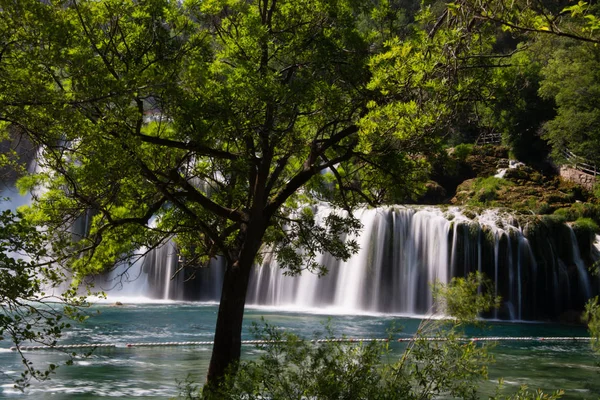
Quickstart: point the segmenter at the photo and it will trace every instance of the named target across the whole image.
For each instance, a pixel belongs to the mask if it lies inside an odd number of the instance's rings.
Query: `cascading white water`
[[[579,248],[577,245],[577,240],[574,231],[569,225],[568,227],[570,234],[572,250],[573,254],[573,261],[577,268],[578,273],[577,275],[579,280],[580,288],[583,292],[586,298],[592,297],[590,280],[586,272],[586,268],[580,254]]]
[[[410,209],[371,209],[359,211],[359,216],[364,228],[358,240],[361,250],[345,262],[335,260],[326,255],[321,255],[321,262],[330,270],[327,275],[320,278],[308,271],[297,277],[285,276],[271,256],[261,267],[256,267],[251,282],[248,299],[249,304],[281,306],[296,308],[327,308],[344,312],[388,312],[412,314],[428,310],[432,306],[431,291],[427,283],[436,280],[448,282],[448,231],[450,224],[440,212],[430,211],[416,212]]]
[[[265,254],[263,265],[255,267],[248,292],[248,304],[292,308],[337,310],[348,313],[377,312],[408,314],[423,314],[433,307],[430,283],[437,280],[447,283],[452,276],[464,276],[471,271],[481,271],[493,280],[495,293],[503,297],[505,306],[491,316],[508,319],[550,319],[572,309],[580,309],[584,301],[598,291],[598,282],[589,278],[584,261],[589,262],[590,255],[580,255],[574,231],[567,226],[567,234],[547,230],[532,239],[510,215],[487,209],[478,215],[455,208],[418,207],[414,208],[395,206],[384,208],[359,210],[357,214],[364,228],[360,236],[354,239],[360,244],[360,251],[346,261],[337,261],[327,254],[321,254],[318,259],[330,271],[324,278],[307,272],[297,277],[285,277],[273,254]],[[116,288],[108,292],[111,299],[141,297],[145,299],[219,301],[225,263],[220,259],[212,260],[210,267],[174,274],[181,267],[175,245],[169,242],[152,250],[131,265],[120,265],[99,280],[103,289]],[[30,201],[31,196],[20,196],[13,187],[0,191],[0,196],[9,196],[11,200],[0,204],[0,209],[14,209]],[[73,225],[74,235],[84,235],[88,230],[90,215],[86,214]],[[334,210],[322,203],[316,210],[317,223]],[[600,259],[600,236],[596,236],[591,258]],[[34,162],[30,162],[30,170],[41,168]],[[516,168],[518,164],[510,163],[509,168]],[[32,147],[28,153],[36,153]]]
[[[279,267],[274,253],[265,252],[262,265],[256,266],[252,273],[247,299],[248,305],[347,313],[389,313],[419,316],[429,311],[433,304],[431,284],[436,281],[446,283],[454,276],[464,276],[473,271],[483,272],[494,281],[493,288],[504,301],[503,306],[489,317],[520,320],[551,319],[582,305],[594,291],[578,250],[575,236],[568,227],[570,234],[562,238],[553,238],[544,233],[535,237],[535,247],[526,233],[510,215],[494,210],[486,210],[477,215],[456,208],[418,207],[394,207],[358,210],[357,215],[363,225],[362,233],[356,238],[361,250],[346,261],[339,261],[327,254],[318,255],[318,261],[328,268],[328,274],[322,277],[307,271],[296,277],[286,276]],[[219,259],[213,261],[210,267],[194,271],[197,279],[188,281],[189,270],[173,278],[174,270],[179,267],[176,248],[171,242],[153,250],[131,266],[120,266],[107,277],[108,283],[125,276],[123,290],[109,293],[112,298],[143,296],[156,299],[218,301],[225,263]],[[314,212],[317,224],[334,210],[322,203]],[[565,239],[570,242],[566,246],[562,243]]]
[[[325,255],[321,260],[330,272],[322,278],[307,272],[297,277],[285,276],[272,258],[261,266],[256,268],[252,277],[248,300],[249,304],[280,306],[296,308],[324,308],[346,312],[387,312],[413,314],[425,312],[432,306],[430,283],[436,280],[447,283],[449,274],[448,245],[448,234],[450,223],[439,210],[388,209],[381,208],[360,211],[358,215],[364,228],[358,240],[361,250],[347,261],[338,262]]]
[[[269,254],[262,266],[256,267],[252,277],[248,297],[248,304],[301,309],[309,309],[348,312],[382,312],[402,314],[422,314],[430,310],[432,303],[431,284],[435,281],[446,283],[453,276],[465,276],[468,272],[481,271],[493,279],[496,293],[504,298],[504,306],[493,316],[505,319],[544,319],[557,316],[590,295],[591,283],[578,251],[573,250],[573,257],[562,259],[560,254],[554,254],[547,272],[552,279],[543,279],[543,287],[537,288],[538,266],[530,242],[517,222],[509,215],[493,210],[487,210],[478,215],[466,217],[457,207],[445,211],[435,207],[417,208],[390,207],[358,211],[357,215],[364,227],[358,240],[361,250],[346,262],[339,262],[326,255],[321,256],[321,261],[329,270],[328,275],[320,278],[308,271],[297,277],[288,277],[279,269],[274,256]],[[576,273],[582,294],[572,293],[571,286],[575,276],[564,266],[568,263],[577,265]],[[553,307],[537,297],[542,290],[548,298],[558,298]],[[332,211],[323,204],[318,212],[325,214]],[[570,246],[578,247],[573,234]],[[546,243],[552,249],[553,243]]]
[[[248,292],[248,304],[301,309],[327,310],[347,313],[378,312],[401,314],[423,314],[431,309],[433,302],[430,285],[435,280],[446,283],[452,276],[465,276],[468,272],[481,271],[493,280],[495,293],[504,297],[504,307],[491,316],[506,319],[554,319],[563,312],[580,307],[586,299],[597,292],[597,282],[590,280],[573,231],[569,227],[568,245],[561,245],[560,240],[549,237],[538,238],[534,247],[524,231],[509,215],[490,209],[475,216],[458,208],[417,207],[394,207],[358,210],[357,215],[364,227],[357,240],[361,250],[347,261],[334,260],[329,254],[321,254],[318,259],[330,272],[323,278],[306,271],[299,277],[285,277],[273,254],[266,254],[262,265],[254,268]],[[145,299],[219,301],[224,268],[223,260],[215,259],[208,268],[174,274],[180,267],[176,246],[169,242],[151,251],[131,265],[121,265],[104,277],[99,286],[104,289],[115,288],[107,293],[110,299],[128,301],[135,298]],[[316,210],[317,223],[334,210],[322,203]],[[12,201],[4,205],[13,208],[29,201],[29,197],[17,197],[12,193]],[[80,227],[74,227],[75,231],[87,232],[87,216],[79,221]],[[594,247],[594,256],[600,259],[600,235]],[[187,280],[193,273],[195,280]]]

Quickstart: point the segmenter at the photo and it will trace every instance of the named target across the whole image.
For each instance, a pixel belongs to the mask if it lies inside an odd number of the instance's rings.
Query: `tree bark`
[[[221,384],[230,366],[234,365],[240,359],[241,347],[241,335],[246,297],[251,269],[261,244],[265,228],[258,226],[248,230],[242,234],[243,239],[242,248],[237,259],[228,264],[225,272],[215,331],[214,344],[205,387],[202,392],[208,399],[218,398],[216,390]]]

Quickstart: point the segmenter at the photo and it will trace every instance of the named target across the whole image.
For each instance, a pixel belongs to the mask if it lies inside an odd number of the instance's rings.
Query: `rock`
[[[497,169],[508,168],[509,168],[509,160],[507,159],[500,159],[497,164],[496,167]]]
[[[533,182],[537,182],[539,178],[539,174],[536,175],[536,171],[531,168],[526,166],[519,166],[515,168],[509,168],[506,172],[504,176],[505,179],[510,180],[516,183],[520,184],[524,184],[529,181]]]
[[[426,191],[423,195],[419,200],[419,203],[426,204],[430,204],[434,205],[443,203],[446,199],[447,194],[445,189],[441,185],[434,181],[430,181],[425,184]]]
[[[123,303],[118,301],[113,304],[115,306],[123,306]]]

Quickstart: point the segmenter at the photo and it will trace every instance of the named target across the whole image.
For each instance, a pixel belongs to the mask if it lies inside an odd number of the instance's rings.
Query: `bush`
[[[597,296],[588,301],[588,303],[586,304],[583,316],[583,321],[588,324],[588,327],[592,341],[591,340],[592,347],[596,352],[600,352],[600,298]]]
[[[430,399],[446,394],[456,398],[477,398],[478,383],[487,378],[487,364],[490,360],[486,347],[471,341],[465,342],[458,339],[458,332],[451,328],[441,328],[445,323],[427,321],[419,330],[415,339],[397,361],[392,363],[385,361],[391,357],[389,343],[373,342],[356,344],[333,341],[320,343],[303,340],[292,333],[282,331],[270,325],[255,326],[257,338],[270,342],[259,346],[263,352],[258,361],[249,361],[241,363],[238,368],[214,394],[206,396],[200,393],[187,399],[202,399],[206,398],[259,400],[264,399]],[[426,340],[426,336],[439,336],[439,341]],[[330,331],[326,338],[333,339]]]
[[[554,214],[562,217],[566,221],[576,221],[580,219],[588,220],[596,223],[597,225],[600,221],[600,206],[598,205],[587,203],[573,203],[570,207],[566,208],[560,208],[555,211]]]
[[[592,192],[592,193],[594,197],[597,202],[600,201],[600,182],[597,180],[593,187]]]
[[[560,208],[556,210],[555,210],[553,214],[555,216],[560,219],[564,222],[568,221],[572,221],[576,219],[577,217],[576,213],[570,208]]]
[[[465,143],[455,146],[453,155],[458,161],[463,162],[467,159],[466,158],[472,154],[474,145],[472,144],[463,144]]]
[[[236,370],[232,370],[221,386],[203,394],[188,381],[181,390],[186,399],[315,399],[322,400],[355,399],[372,399],[376,400],[452,398],[477,399],[479,384],[487,378],[487,364],[491,361],[486,345],[478,342],[460,340],[465,322],[473,321],[478,313],[496,305],[498,300],[486,290],[488,284],[480,274],[473,274],[466,278],[454,278],[449,286],[437,285],[435,293],[445,298],[443,303],[448,311],[457,311],[457,318],[452,320],[423,320],[414,338],[395,360],[391,360],[390,342],[346,343],[336,341],[318,342],[303,340],[292,333],[282,331],[270,325],[254,326],[254,334],[264,342],[258,346],[262,353],[258,360],[241,362]],[[552,399],[560,397],[559,393],[552,396],[539,397],[523,388],[515,395],[508,397],[499,394],[493,399]],[[330,330],[325,337],[334,338]],[[429,340],[432,336],[439,340]]]
[[[592,219],[591,218],[579,217],[573,224],[573,229],[576,230],[582,231],[586,231],[592,234],[599,231],[599,227],[597,223]]]
[[[81,322],[85,317],[79,308],[85,304],[85,297],[77,294],[74,287],[60,293],[60,285],[69,280],[60,268],[48,266],[46,248],[44,244],[49,238],[26,220],[20,213],[6,210],[0,212],[0,340],[8,340],[17,348],[23,345],[31,345],[54,346],[66,330],[71,327],[68,317]],[[24,370],[20,375],[15,377],[15,388],[23,390],[29,386],[32,379],[43,381],[50,378],[57,368],[56,364],[49,364],[46,368],[38,369],[37,364],[28,359],[29,355],[19,350],[18,353],[22,359]],[[43,294],[44,290],[52,289],[57,294]]]
[[[546,202],[542,201],[538,203],[536,202],[534,209],[536,214],[542,215],[550,213],[552,209],[550,205]]]

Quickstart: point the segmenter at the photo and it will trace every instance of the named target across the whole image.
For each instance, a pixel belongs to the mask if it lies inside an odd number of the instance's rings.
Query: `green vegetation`
[[[64,330],[71,327],[66,317],[82,320],[83,316],[78,310],[83,304],[83,298],[77,297],[73,289],[57,295],[46,294],[45,290],[51,292],[66,280],[61,270],[51,267],[44,246],[44,235],[20,216],[7,210],[0,213],[0,340],[8,339],[16,346],[33,342],[39,345],[53,345],[62,335]],[[15,386],[21,390],[27,387],[31,379],[43,380],[48,379],[58,366],[50,363],[47,369],[39,369],[19,350],[26,370],[15,380]]]
[[[594,232],[598,232],[598,224],[600,224],[600,205],[591,203],[574,203],[567,207],[558,209],[554,211],[554,215],[559,216],[563,221],[570,222],[574,222],[574,225],[580,225],[589,228],[590,231]]]
[[[575,229],[585,230],[591,232],[589,233],[594,233],[600,231],[600,229],[598,225],[593,219],[580,217],[574,222],[573,227]]]
[[[465,0],[420,5],[416,2],[337,0],[302,1],[284,0],[146,0],[20,1],[0,0],[0,139],[19,131],[40,148],[42,170],[19,181],[20,190],[46,189],[24,214],[28,223],[44,227],[53,236],[40,239],[52,243],[47,255],[74,274],[75,282],[137,257],[136,250],[175,240],[184,268],[204,267],[220,255],[226,267],[208,382],[216,386],[240,355],[241,326],[250,271],[265,245],[274,250],[278,263],[292,275],[305,269],[324,274],[317,256],[324,252],[345,260],[358,250],[356,241],[343,241],[361,228],[351,213],[330,216],[319,226],[308,206],[323,199],[347,211],[362,205],[415,201],[424,193],[434,159],[446,145],[467,142],[455,149],[458,176],[465,160],[478,158],[473,144],[480,133],[499,132],[513,156],[543,165],[548,143],[556,160],[568,149],[596,163],[599,140],[598,9],[584,2],[561,7],[549,1],[485,2]],[[541,214],[569,207],[565,219],[591,218],[599,222],[596,207],[581,211],[572,203],[587,195],[565,187],[547,173],[521,169],[511,170],[505,180],[489,177],[498,166],[489,164],[468,172],[470,180],[451,183],[444,193],[457,192],[454,203],[534,209]],[[76,239],[68,228],[75,220],[93,214],[89,230]],[[1,156],[0,163],[14,164],[14,157]],[[574,225],[597,229],[587,220]],[[29,295],[26,279],[19,287]]]
[[[600,110],[597,100],[600,96],[600,73],[596,67],[600,58],[600,52],[597,46],[583,43],[563,42],[556,45],[551,57],[542,71],[543,76],[539,92],[542,97],[548,99],[553,99],[556,105],[557,113],[556,117],[544,123],[544,135],[552,146],[556,158],[560,160],[564,157],[561,152],[568,149],[591,163],[600,164],[600,157],[595,149],[600,145]]]
[[[235,371],[230,373],[218,392],[218,398],[237,399],[299,399],[306,398],[329,399],[419,399],[448,398],[477,399],[480,395],[480,385],[487,377],[487,365],[493,360],[488,351],[488,345],[460,339],[467,324],[474,322],[478,313],[489,310],[497,305],[498,301],[487,289],[490,284],[479,274],[472,274],[465,278],[455,278],[448,286],[438,285],[437,293],[443,300],[446,312],[456,312],[454,320],[423,320],[413,340],[406,347],[390,342],[346,343],[335,341],[318,343],[302,339],[290,332],[284,332],[270,325],[254,326],[256,338],[268,342],[257,346],[262,351],[257,361],[243,361]],[[496,394],[489,399],[558,399],[563,393],[559,391],[551,395],[528,391],[526,387],[521,387],[517,393],[505,394],[499,386]],[[182,386],[181,397],[187,399],[204,399],[204,395],[193,383],[188,382]],[[334,337],[329,330],[325,339]],[[318,335],[315,340],[325,338]],[[440,340],[427,340],[432,337]]]
[[[491,177],[485,178],[477,178],[473,184],[472,188],[475,193],[475,195],[472,201],[474,205],[482,204],[485,205],[491,205],[492,201],[498,199],[498,191],[503,187],[512,185],[511,183],[501,178]]]
[[[459,323],[468,323],[473,324],[477,322],[476,319],[481,313],[487,312],[500,306],[500,298],[493,295],[492,290],[491,281],[478,272],[469,274],[468,278],[453,278],[448,285],[438,284],[434,285],[434,296],[440,309],[446,314],[456,318]]]
[[[583,315],[583,319],[588,325],[589,331],[592,338],[592,347],[596,352],[600,353],[600,301],[598,296],[589,301],[586,305],[585,311]]]
[[[464,162],[467,158],[468,156],[472,154],[474,146],[473,144],[467,144],[463,143],[454,147],[454,152],[453,154],[456,159],[460,162]]]

